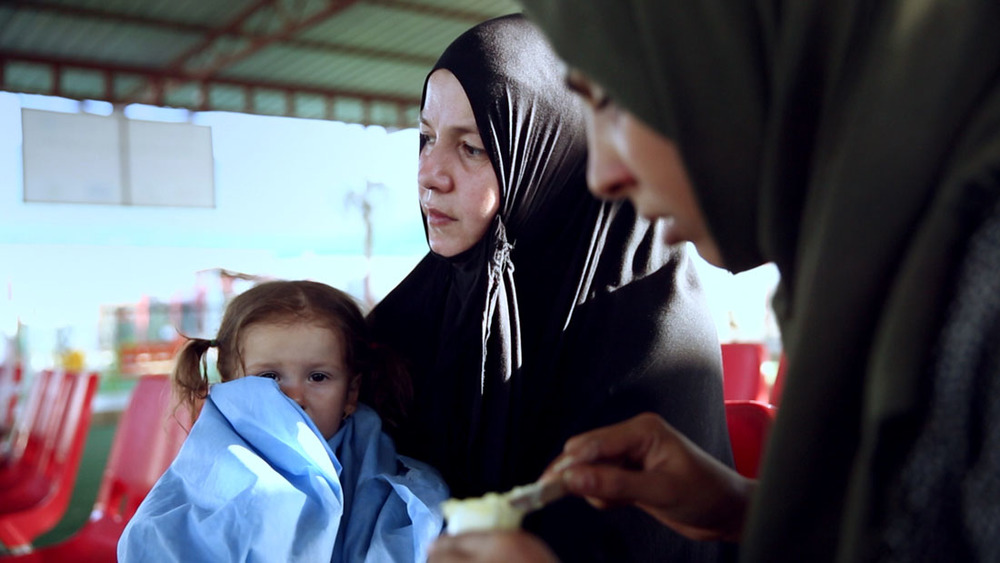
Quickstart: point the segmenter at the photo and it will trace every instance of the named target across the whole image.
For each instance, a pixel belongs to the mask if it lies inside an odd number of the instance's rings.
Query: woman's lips
[[[433,208],[426,208],[426,215],[428,224],[432,226],[443,226],[456,220],[454,218]]]

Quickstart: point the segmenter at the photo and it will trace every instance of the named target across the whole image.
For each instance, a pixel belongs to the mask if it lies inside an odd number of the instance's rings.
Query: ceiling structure
[[[140,103],[202,111],[227,111],[334,120],[397,127],[416,126],[422,81],[439,54],[456,36],[480,21],[521,10],[518,0],[0,0],[0,90],[106,101],[120,105]]]

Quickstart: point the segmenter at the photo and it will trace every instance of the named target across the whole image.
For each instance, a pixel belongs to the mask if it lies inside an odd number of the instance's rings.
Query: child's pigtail
[[[362,378],[360,397],[361,401],[373,407],[382,419],[384,427],[391,434],[403,423],[413,397],[413,387],[408,368],[401,357],[391,348],[379,343],[371,342],[367,350],[369,370]]]
[[[183,408],[190,412],[192,420],[196,418],[209,391],[209,383],[206,353],[210,347],[217,345],[216,341],[198,338],[190,338],[182,346],[176,356],[174,368],[172,375],[172,385],[179,408]]]

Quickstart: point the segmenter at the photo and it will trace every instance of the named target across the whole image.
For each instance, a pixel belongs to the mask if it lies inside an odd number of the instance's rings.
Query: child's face
[[[355,374],[349,373],[345,367],[343,345],[337,332],[321,325],[308,324],[264,323],[251,324],[243,332],[241,349],[245,368],[244,375],[253,375],[275,379],[283,393],[298,403],[310,417],[325,439],[329,439],[337,432],[345,415],[354,411],[357,402],[359,381]]]

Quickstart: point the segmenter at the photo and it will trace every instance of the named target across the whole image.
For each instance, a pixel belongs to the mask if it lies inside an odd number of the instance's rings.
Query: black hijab
[[[744,543],[747,561],[857,561],[877,557],[879,538],[891,510],[890,487],[925,418],[931,387],[928,373],[943,326],[944,311],[954,295],[959,261],[972,235],[998,200],[1000,81],[1000,6],[995,2],[879,0],[831,2],[706,0],[697,2],[523,0],[530,15],[545,29],[561,56],[607,88],[613,100],[677,143],[692,178],[697,197],[726,262],[737,271],[767,259],[776,263],[782,276],[775,304],[789,361],[786,386]]]
[[[637,217],[629,204],[599,202],[587,192],[585,180],[586,143],[581,102],[565,88],[563,67],[541,34],[521,16],[507,16],[478,25],[455,40],[433,68],[451,70],[465,90],[500,186],[501,208],[486,236],[473,248],[450,259],[431,253],[370,313],[377,336],[409,359],[415,390],[414,402],[396,437],[400,451],[440,468],[456,498],[503,490],[535,480],[571,435],[646,411],[658,412],[722,461],[731,462],[723,408],[719,343],[694,270],[682,247],[666,247],[656,225]],[[567,500],[530,518],[525,525],[540,534],[567,560],[647,560],[653,557],[714,560],[721,546],[684,541],[633,508],[598,513],[580,500]]]

